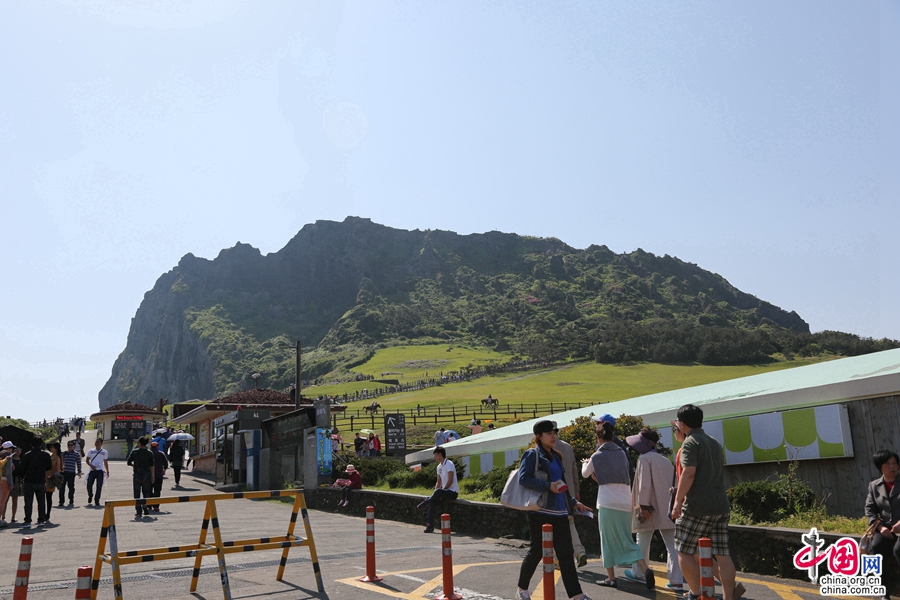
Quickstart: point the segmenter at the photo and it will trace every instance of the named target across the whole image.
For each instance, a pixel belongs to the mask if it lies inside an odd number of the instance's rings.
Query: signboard
[[[332,446],[330,434],[330,429],[316,428],[316,451],[318,475],[325,476],[331,475],[332,471]]]
[[[389,455],[398,454],[405,454],[406,450],[406,427],[404,414],[384,414],[385,444],[385,454]]]
[[[300,445],[304,429],[311,427],[312,425],[308,416],[305,412],[290,413],[286,416],[273,419],[266,422],[265,426],[273,449],[279,450],[289,445]]]
[[[144,416],[140,415],[115,415],[115,421],[144,421]]]

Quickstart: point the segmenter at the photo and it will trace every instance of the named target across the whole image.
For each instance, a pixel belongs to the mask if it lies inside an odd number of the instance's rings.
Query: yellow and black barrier
[[[264,550],[282,549],[282,555],[276,578],[281,582],[291,546],[308,546],[318,590],[324,592],[324,588],[303,490],[295,489],[252,492],[242,492],[110,501],[105,502],[105,509],[91,585],[91,599],[96,600],[103,562],[111,564],[116,600],[123,600],[121,573],[120,566],[128,564],[184,558],[195,558],[190,588],[190,592],[196,592],[203,557],[211,554],[217,557],[225,600],[232,600],[224,554]],[[135,507],[185,503],[205,501],[206,505],[198,542],[189,545],[126,551],[120,553],[117,540],[114,509],[120,507]],[[290,521],[286,535],[273,537],[228,541],[222,539],[215,502],[237,499],[271,498],[282,496],[295,496]],[[302,516],[306,537],[299,537],[294,534],[298,513]],[[206,543],[211,528],[213,543]]]

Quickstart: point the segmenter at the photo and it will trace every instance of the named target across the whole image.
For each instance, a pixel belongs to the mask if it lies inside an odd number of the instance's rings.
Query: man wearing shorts
[[[676,520],[676,546],[680,568],[691,590],[686,600],[697,600],[700,595],[700,568],[697,554],[699,537],[709,537],[712,543],[712,552],[718,564],[724,600],[734,600],[735,578],[735,568],[729,554],[728,527],[730,515],[730,506],[724,483],[724,464],[722,447],[716,440],[708,436],[702,429],[703,410],[689,403],[679,409],[675,423],[686,437],[681,450],[681,464],[683,468],[671,516]]]

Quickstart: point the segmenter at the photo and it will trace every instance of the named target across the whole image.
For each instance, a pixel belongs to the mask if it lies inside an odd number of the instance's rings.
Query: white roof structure
[[[617,417],[623,414],[640,416],[648,426],[667,427],[681,406],[690,403],[702,407],[705,420],[721,419],[839,403],[867,398],[900,395],[900,348],[861,356],[842,359],[644,396],[551,414],[460,439],[444,445],[448,456],[469,456],[513,450],[527,446],[533,437],[532,428],[535,421],[550,418],[564,427],[580,416],[609,413]],[[432,449],[406,455],[406,463],[414,463],[433,459]]]

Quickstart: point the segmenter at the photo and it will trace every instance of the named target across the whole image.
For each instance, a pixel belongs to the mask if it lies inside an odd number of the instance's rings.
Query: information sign
[[[404,414],[385,414],[384,419],[385,441],[385,452],[387,455],[400,454],[405,454],[406,448],[406,427]]]

